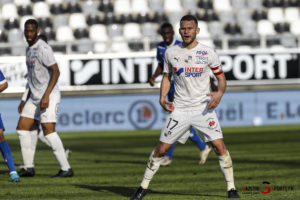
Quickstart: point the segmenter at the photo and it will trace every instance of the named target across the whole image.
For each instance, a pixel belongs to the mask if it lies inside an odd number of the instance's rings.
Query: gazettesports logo
[[[139,100],[141,101],[137,101],[133,102],[129,110],[129,119],[132,125],[137,129],[147,129],[151,128],[156,121],[157,119],[157,113],[156,109],[153,104],[149,101],[143,100]]]
[[[283,191],[287,192],[288,191],[292,191],[294,190],[294,186],[279,186],[273,185],[269,182],[268,181],[264,181],[259,185],[261,186],[243,186],[242,188],[242,192],[245,194],[260,194],[258,193],[265,195],[269,194],[274,191]]]

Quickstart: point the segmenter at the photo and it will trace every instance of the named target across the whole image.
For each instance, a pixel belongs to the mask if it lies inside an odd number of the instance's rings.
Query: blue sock
[[[200,150],[201,151],[205,149],[206,147],[206,145],[199,136],[194,128],[192,126],[192,130],[191,131],[193,135],[189,137],[190,140],[195,143]]]
[[[175,142],[166,154],[166,156],[168,156],[171,161],[172,159],[173,152],[176,146],[176,144]]]
[[[10,172],[15,171],[16,171],[13,159],[10,148],[9,147],[5,140],[4,142],[0,143],[0,149],[3,157],[8,167]]]

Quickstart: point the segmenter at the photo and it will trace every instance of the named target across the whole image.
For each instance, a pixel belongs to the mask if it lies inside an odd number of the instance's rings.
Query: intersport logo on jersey
[[[188,67],[180,68],[174,67],[174,70],[178,77],[181,73],[185,72],[184,73],[184,76],[187,77],[200,77],[203,72],[203,68],[197,67]]]

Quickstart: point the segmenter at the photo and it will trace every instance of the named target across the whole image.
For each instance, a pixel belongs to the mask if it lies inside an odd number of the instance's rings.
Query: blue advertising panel
[[[57,131],[61,132],[80,131],[96,131],[119,130],[154,129],[161,129],[164,125],[165,119],[168,113],[163,110],[159,104],[159,94],[129,94],[127,95],[97,96],[87,96],[81,97],[77,96],[71,97],[63,97],[61,101],[57,124]],[[240,92],[228,92],[224,95],[220,104],[216,110],[222,127],[233,127],[259,125],[300,124],[300,91],[294,90],[289,91],[262,91]],[[19,115],[17,111],[17,107],[20,101],[19,99],[0,99],[0,110],[7,133],[15,133],[15,129],[18,121]]]

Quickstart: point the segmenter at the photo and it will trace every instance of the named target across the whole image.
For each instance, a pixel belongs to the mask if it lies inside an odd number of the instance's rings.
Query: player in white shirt
[[[164,73],[161,85],[160,98],[160,103],[163,108],[170,113],[166,120],[165,126],[161,133],[160,142],[150,156],[141,185],[133,195],[130,200],[141,200],[146,193],[151,180],[159,168],[160,164],[163,160],[165,154],[171,147],[174,142],[185,143],[189,136],[187,131],[193,127],[198,129],[199,133],[206,142],[210,142],[213,147],[216,154],[218,155],[220,168],[225,178],[227,185],[228,198],[240,198],[234,184],[232,161],[223,141],[222,131],[214,109],[217,107],[226,89],[226,80],[219,61],[218,56],[213,49],[201,44],[196,40],[196,36],[199,32],[198,23],[197,19],[191,15],[186,15],[181,18],[179,31],[183,41],[182,46],[173,46],[166,51],[164,67]],[[175,95],[174,102],[170,102],[165,99],[170,88],[171,76],[173,76],[175,84]],[[212,71],[218,80],[218,92],[210,92],[210,71]]]
[[[40,123],[39,121],[35,119],[34,125],[31,127],[30,131],[34,133],[37,132],[38,136],[38,139],[40,139],[40,141],[49,147],[52,148],[51,144],[49,143],[44,134],[42,129],[40,129]],[[21,114],[27,100],[28,100],[29,96],[29,86],[27,82],[26,86],[25,91],[22,96],[21,101],[18,107],[18,112]],[[70,154],[73,152],[69,149],[67,149],[65,150],[65,154],[67,158],[68,160],[70,156]],[[41,38],[41,36],[43,37],[47,37],[44,35],[40,35],[37,37]],[[24,168],[24,165],[21,165],[18,167],[23,168]],[[48,41],[44,39],[42,39],[45,41]],[[34,148],[33,150],[35,151]]]
[[[50,46],[42,40],[38,40],[38,34],[40,30],[37,21],[33,19],[30,19],[25,22],[24,32],[28,45],[29,45],[26,50],[26,62],[28,73],[28,80],[30,97],[26,102],[22,111],[17,127],[17,132],[19,136],[24,166],[19,173],[20,176],[35,176],[34,163],[34,156],[37,139],[37,130],[30,131],[35,121],[35,119],[41,122],[42,128],[46,138],[51,145],[54,154],[59,163],[61,168],[57,174],[51,177],[55,178],[64,177],[69,177],[73,176],[73,171],[68,162],[62,142],[55,129],[60,99],[60,92],[57,83],[60,73],[59,69]]]
[[[31,128],[30,131],[34,132],[34,134],[36,130],[37,132],[38,136],[38,140],[39,139],[47,146],[52,148],[51,145],[46,138],[44,134],[42,129],[39,128],[40,123],[39,121],[35,119],[35,123],[34,124]],[[23,109],[26,102],[29,98],[30,97],[29,92],[29,85],[27,82],[25,89],[25,91],[22,96],[21,101],[18,107],[18,111],[21,115]],[[43,34],[39,34],[38,37],[40,39],[46,42],[47,44],[47,36]],[[66,149],[65,152],[67,159],[68,159],[70,155],[73,152],[69,149]],[[24,165],[20,165],[20,168],[24,168]],[[26,77],[27,79],[27,75],[26,73]]]

